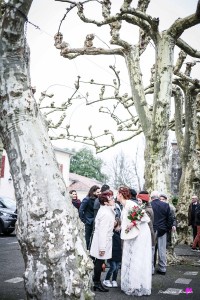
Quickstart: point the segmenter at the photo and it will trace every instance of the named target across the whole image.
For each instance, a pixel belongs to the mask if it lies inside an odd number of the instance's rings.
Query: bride
[[[130,217],[130,211],[134,206],[136,210],[139,208],[139,205],[129,199],[131,198],[129,188],[125,187],[120,187],[118,191],[117,198],[119,202],[123,205],[122,216],[121,238],[124,240],[123,247],[123,251],[121,271],[121,290],[123,291],[128,295],[140,296],[147,295],[151,295],[152,273],[152,258],[151,235],[148,223],[150,220],[145,211],[140,221],[133,222],[127,217]]]

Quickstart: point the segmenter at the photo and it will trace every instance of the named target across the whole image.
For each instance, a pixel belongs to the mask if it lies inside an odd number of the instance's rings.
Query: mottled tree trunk
[[[200,190],[200,157],[197,150],[198,146],[198,142],[197,135],[198,137],[197,122],[197,99],[195,90],[186,83],[185,88],[185,129],[183,134],[177,127],[176,134],[181,157],[182,174],[179,186],[179,198],[177,210],[178,229],[179,235],[179,243],[188,243],[192,241],[192,235],[188,227],[188,209],[191,202],[191,196],[195,194],[199,196]],[[179,125],[180,120],[175,119],[176,127],[180,126]],[[175,95],[175,100],[179,106],[180,99],[176,99]],[[178,112],[176,115],[178,116]]]
[[[154,147],[154,143],[150,141],[147,141],[146,145],[145,154],[145,171],[144,175],[145,181],[145,188],[150,191],[154,190],[158,190],[158,191],[167,193],[169,189],[169,178],[166,154],[166,150],[165,147],[157,148],[156,153]],[[161,141],[158,141],[158,145],[160,143],[161,145]]]
[[[0,54],[1,58],[0,65],[1,72],[0,77],[1,100],[0,105],[0,127],[1,137],[9,159],[14,186],[18,212],[17,237],[20,244],[25,264],[25,271],[24,276],[27,299],[48,300],[79,299],[92,299],[94,294],[90,291],[92,263],[88,256],[83,238],[79,236],[81,228],[77,213],[68,199],[66,187],[58,167],[43,118],[40,113],[32,93],[29,75],[29,55],[25,51],[27,47],[25,43],[23,26],[25,20],[24,16],[28,13],[32,1],[13,1],[12,6],[7,7],[1,26]]]
[[[168,129],[170,109],[170,105],[172,90],[173,61],[175,40],[171,36],[164,32],[158,37],[155,61],[156,60],[154,84],[154,97],[153,112],[149,111],[146,101],[142,81],[142,77],[139,62],[139,50],[137,46],[130,48],[132,49],[125,54],[126,63],[129,75],[132,93],[136,110],[139,117],[146,140],[145,161],[145,186],[149,191],[156,190],[167,192],[169,191],[169,184],[167,159],[166,155],[167,151]]]
[[[189,227],[188,226],[188,209],[191,202],[191,196],[196,194],[199,198],[200,192],[200,158],[194,151],[193,154],[191,152],[192,157],[190,157],[188,162],[184,166],[184,163],[182,169],[182,174],[179,186],[179,198],[177,210],[178,229],[179,237],[179,242],[181,243],[185,243],[189,244],[192,240],[191,228]]]

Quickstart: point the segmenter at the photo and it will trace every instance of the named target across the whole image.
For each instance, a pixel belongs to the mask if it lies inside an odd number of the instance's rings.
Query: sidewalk
[[[200,252],[193,252],[188,245],[178,245],[175,249],[175,253],[182,263],[178,265],[171,265],[167,267],[167,271],[165,276],[156,274],[152,277],[152,292],[151,296],[146,296],[138,297],[128,296],[121,292],[120,287],[115,288],[110,288],[108,293],[104,293],[96,292],[95,300],[109,300],[111,299],[116,300],[137,299],[141,299],[164,300],[174,299],[177,300],[196,300],[200,299],[200,267]],[[119,276],[118,282],[120,286],[120,276]]]
[[[178,245],[175,250],[177,257],[181,258],[182,264],[178,265],[172,265],[167,267],[167,271],[165,276],[156,274],[152,277],[152,294],[148,298],[147,296],[139,297],[139,299],[166,300],[172,299],[179,300],[198,300],[200,293],[200,252],[192,252],[190,247],[186,245]],[[25,294],[23,280],[24,265],[18,242],[15,237],[0,238],[0,267],[0,300],[25,300]],[[119,288],[110,288],[108,293],[95,292],[95,300],[120,300],[133,299],[134,297],[125,295],[120,289],[120,273],[118,276],[118,280]],[[189,294],[185,293],[187,288],[193,292]],[[102,280],[104,279],[106,272],[102,273]]]

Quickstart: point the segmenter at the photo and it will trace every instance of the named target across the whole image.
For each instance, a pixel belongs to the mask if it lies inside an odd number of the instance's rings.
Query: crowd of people
[[[94,291],[108,292],[110,287],[118,287],[118,271],[121,266],[121,289],[125,294],[136,296],[151,295],[152,281],[152,276],[155,272],[160,275],[166,275],[167,264],[166,249],[171,246],[172,235],[176,230],[177,225],[176,221],[175,208],[168,200],[167,195],[154,191],[150,194],[146,191],[141,191],[138,193],[133,189],[125,186],[119,187],[116,198],[107,183],[101,187],[95,185],[91,187],[87,195],[82,201],[78,200],[76,191],[70,191],[72,203],[78,210],[79,216],[85,227],[85,236],[86,246],[94,263],[93,285]],[[193,230],[193,238],[192,249],[196,250],[198,245],[200,249],[200,205],[196,196],[193,196],[191,205],[189,207],[188,215],[189,225],[191,225]],[[101,276],[105,266],[105,262],[109,268],[102,283]]]

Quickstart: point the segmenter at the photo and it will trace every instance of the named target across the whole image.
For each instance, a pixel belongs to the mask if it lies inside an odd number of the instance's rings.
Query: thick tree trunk
[[[189,205],[191,202],[191,196],[194,195],[200,196],[200,157],[195,153],[194,152],[192,156],[186,165],[182,169],[182,174],[180,183],[179,188],[179,194],[178,209],[177,214],[178,224],[179,242],[182,243],[186,243],[188,244],[192,242],[192,238],[191,229],[188,225],[188,211]]]
[[[144,175],[145,179],[145,188],[150,191],[155,190],[166,193],[169,189],[169,178],[167,162],[166,151],[166,147],[163,147],[162,141],[161,137],[157,143],[157,147],[156,152],[154,146],[154,142],[150,141],[147,141],[145,151],[145,171]]]
[[[182,174],[179,187],[179,197],[177,213],[179,240],[180,243],[190,243],[192,240],[192,236],[190,228],[188,228],[188,208],[191,201],[191,196],[195,194],[199,196],[200,190],[200,158],[197,150],[198,148],[198,143],[197,108],[197,99],[195,90],[188,85],[185,88],[185,125],[184,136],[180,130],[176,129],[176,134],[181,157]],[[179,120],[175,121],[177,128],[179,125]]]
[[[29,61],[29,57],[25,50],[23,31],[24,18],[18,10],[9,6],[6,20],[1,29],[0,54],[1,58],[0,63],[0,86],[1,90],[0,115],[0,134],[9,159],[15,191],[18,212],[17,237],[20,244],[25,263],[25,287],[27,299],[48,300],[81,299],[93,299],[93,294],[90,289],[91,285],[91,272],[93,265],[87,253],[83,239],[79,236],[81,227],[77,213],[68,199],[66,187],[58,167],[43,118],[33,97],[29,75],[29,68],[24,60]],[[20,1],[14,1],[14,5],[24,12],[29,9],[25,6],[32,1],[25,1],[23,6]]]
[[[90,294],[90,272],[92,268],[92,263],[88,257],[84,246],[79,236],[80,230],[80,226],[77,213],[68,200],[65,184],[60,173],[40,114],[33,116],[33,108],[31,108],[31,116],[24,111],[20,111],[21,119],[11,114],[12,122],[5,122],[6,116],[10,111],[4,114],[4,124],[2,136],[9,160],[16,194],[18,214],[17,235],[21,248],[25,263],[25,286],[28,299],[43,299],[47,300],[54,299],[87,299]],[[20,98],[20,107],[24,99]],[[7,129],[9,125],[10,130]]]
[[[145,186],[149,191],[156,190],[167,192],[169,191],[169,178],[166,153],[167,152],[168,130],[170,107],[172,91],[173,60],[175,40],[165,32],[164,32],[159,36],[157,38],[156,60],[154,84],[154,99],[153,112],[150,111],[146,103],[139,62],[139,49],[135,46],[125,53],[125,58],[130,80],[131,88],[135,106],[146,140],[145,163]]]

